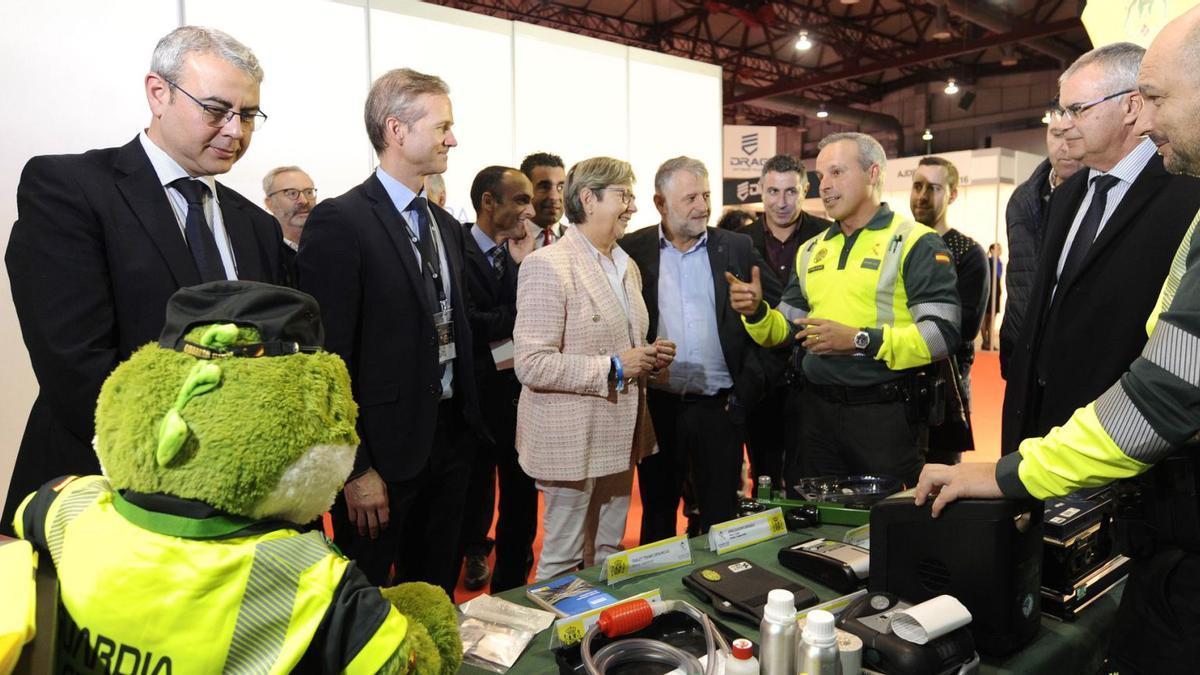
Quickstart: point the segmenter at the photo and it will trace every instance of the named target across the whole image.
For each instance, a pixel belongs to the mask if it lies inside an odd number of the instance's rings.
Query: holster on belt
[[[1114,524],[1118,548],[1122,554],[1132,558],[1149,557],[1159,550],[1167,548],[1176,548],[1200,554],[1200,447],[1191,444],[1177,451],[1141,476],[1116,482],[1113,486],[1117,509]]]

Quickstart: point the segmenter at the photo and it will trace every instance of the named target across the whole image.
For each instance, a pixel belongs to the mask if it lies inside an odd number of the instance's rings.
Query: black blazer
[[[296,263],[299,288],[315,297],[321,305],[327,349],[345,359],[359,411],[358,429],[361,440],[354,467],[356,474],[373,467],[386,482],[413,478],[423,469],[432,451],[441,391],[434,313],[404,220],[374,173],[365,182],[338,197],[319,202],[307,220]],[[452,315],[457,356],[453,361],[453,397],[468,421],[478,425],[478,404],[474,381],[472,345],[463,275],[464,265],[462,227],[449,213],[430,202],[450,270]],[[452,452],[454,448],[438,448],[438,452]]]
[[[772,274],[766,273],[766,264],[755,249],[749,237],[736,233],[709,227],[707,245],[708,258],[712,272],[719,338],[727,366],[733,379],[737,398],[746,406],[754,406],[766,393],[766,384],[759,353],[763,351],[749,336],[738,313],[730,307],[728,282],[725,277],[726,270],[742,280],[749,280],[752,266],[759,266],[764,298],[772,307],[779,302],[781,287]],[[643,277],[642,295],[649,314],[648,343],[656,339],[659,318],[658,291],[660,251],[659,226],[643,228],[623,237],[618,243],[638,265]]]
[[[1112,386],[1140,353],[1147,339],[1145,324],[1154,307],[1175,252],[1200,205],[1200,180],[1167,174],[1158,155],[1152,157],[1090,248],[1078,273],[1060,283],[1051,301],[1059,259],[1072,222],[1087,190],[1088,170],[1080,171],[1054,191],[1048,208],[1046,236],[1017,345],[1009,367],[1002,422],[1002,454],[1014,452],[1024,438],[1041,436],[1067,420],[1076,408],[1086,405]],[[1044,380],[1038,406],[1039,378]]]
[[[489,343],[512,338],[515,321],[518,267],[510,256],[507,260],[504,278],[498,281],[485,253],[479,246],[470,231],[472,224],[466,222],[463,226],[465,257],[466,261],[464,275],[471,303],[468,311],[472,332],[476,382],[480,398],[481,417],[496,444],[506,448],[512,447],[515,440],[516,414],[521,385],[511,367],[502,371],[497,371]]]
[[[201,281],[168,199],[137,137],[123,147],[93,150],[82,154],[33,157],[25,166],[17,190],[18,214],[5,256],[17,315],[40,389],[19,453],[4,513],[11,513],[23,497],[50,479],[67,473],[93,474],[99,469],[91,443],[94,433],[94,406],[102,383],[112,369],[142,345],[156,340],[162,330],[167,300],[178,289]],[[281,235],[276,219],[247,199],[218,183],[216,191],[240,278],[277,283],[279,279]]]

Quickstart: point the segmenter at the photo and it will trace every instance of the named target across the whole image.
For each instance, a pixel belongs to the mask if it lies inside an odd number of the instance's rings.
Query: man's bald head
[[[1138,88],[1145,102],[1135,128],[1136,133],[1147,136],[1155,143],[1168,171],[1200,177],[1200,131],[1194,121],[1200,113],[1200,7],[1195,7],[1167,24],[1151,44],[1142,62],[1138,78]]]

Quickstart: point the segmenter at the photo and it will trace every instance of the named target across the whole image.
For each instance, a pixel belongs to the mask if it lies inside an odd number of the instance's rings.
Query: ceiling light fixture
[[[1001,46],[1002,57],[1000,63],[1002,66],[1009,67],[1015,66],[1019,63],[1019,59],[1013,46],[1009,45]]]
[[[933,135],[930,129],[926,128],[921,138],[925,141],[928,142],[933,139]]]
[[[813,45],[806,30],[801,30],[799,34],[798,38],[795,44],[795,48],[800,51],[808,51]]]
[[[1052,121],[1051,111],[1047,110],[1041,120],[1042,124],[1050,124]]]
[[[829,114],[824,103],[821,103],[815,117],[823,119],[828,118]]]
[[[931,34],[931,39],[940,41],[949,40],[953,35],[949,25],[948,13],[945,5],[937,5],[934,24],[934,30]]]
[[[955,78],[949,78],[945,87],[944,92],[947,95],[952,95],[958,93],[959,89],[956,82]]]

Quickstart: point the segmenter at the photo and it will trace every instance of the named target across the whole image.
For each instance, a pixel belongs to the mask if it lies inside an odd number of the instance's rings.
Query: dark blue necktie
[[[1107,205],[1107,193],[1119,182],[1118,178],[1107,175],[1102,175],[1091,179],[1094,190],[1091,202],[1082,219],[1058,279],[1059,283],[1070,279],[1077,273],[1097,235],[1101,220]]]
[[[208,225],[204,211],[204,198],[209,192],[208,186],[199,181],[183,177],[170,183],[185,199],[188,205],[185,221],[185,232],[187,243],[197,267],[202,282],[228,279],[225,271],[212,229]]]
[[[502,280],[505,274],[508,256],[506,243],[495,246],[491,252],[491,261],[496,280]]]

